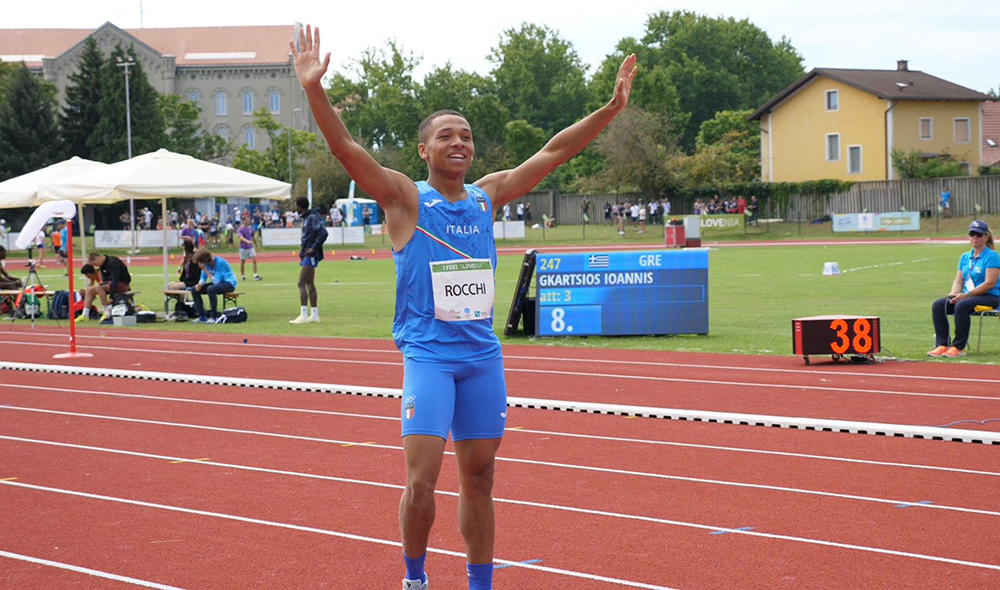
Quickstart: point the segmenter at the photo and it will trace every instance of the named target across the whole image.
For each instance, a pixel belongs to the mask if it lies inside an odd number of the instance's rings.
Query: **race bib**
[[[489,259],[465,259],[461,260],[439,261],[430,263],[435,309],[435,318],[444,321],[464,321],[490,318],[495,296],[495,282],[492,263]]]

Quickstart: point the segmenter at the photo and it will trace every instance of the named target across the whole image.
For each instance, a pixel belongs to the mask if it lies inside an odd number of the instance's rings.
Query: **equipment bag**
[[[223,310],[217,322],[218,323],[239,323],[246,322],[248,317],[246,310],[242,307],[234,307]]]
[[[111,309],[111,317],[122,317],[135,315],[135,310],[130,297],[122,293],[118,293],[114,297]]]
[[[49,319],[69,319],[69,293],[66,291],[56,291],[53,295],[51,301],[48,315]]]

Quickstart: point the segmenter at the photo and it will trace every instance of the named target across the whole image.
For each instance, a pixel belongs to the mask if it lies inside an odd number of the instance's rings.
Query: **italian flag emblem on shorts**
[[[414,404],[410,403],[410,404],[405,405],[403,413],[404,419],[409,420],[413,417],[414,413]]]

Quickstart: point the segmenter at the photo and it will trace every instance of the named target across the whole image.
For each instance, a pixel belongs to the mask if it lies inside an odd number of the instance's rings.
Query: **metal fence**
[[[789,221],[810,221],[835,213],[874,213],[898,211],[926,212],[935,216],[943,187],[951,191],[951,208],[953,215],[966,216],[1000,214],[1000,176],[983,176],[920,180],[905,180],[858,182],[847,192],[816,196],[794,195],[783,210],[768,198],[761,199],[761,211],[769,216],[776,216]],[[578,225],[583,223],[583,203],[588,200],[590,224],[611,223],[604,218],[604,204],[648,202],[654,199],[670,198],[672,215],[693,214],[693,200],[676,195],[660,195],[641,193],[562,194],[555,190],[529,193],[519,201],[532,203],[533,222],[541,223],[543,212],[563,224]],[[516,202],[511,205],[512,211],[516,210]]]

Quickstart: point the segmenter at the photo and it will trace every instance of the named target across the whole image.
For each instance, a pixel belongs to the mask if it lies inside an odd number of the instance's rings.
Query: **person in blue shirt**
[[[435,491],[448,435],[453,439],[459,479],[458,524],[466,545],[468,589],[491,590],[496,523],[492,496],[496,456],[504,431],[507,414],[503,361],[492,321],[497,256],[492,224],[498,213],[531,190],[551,172],[585,148],[627,105],[636,68],[635,55],[627,56],[619,68],[612,98],[602,107],[554,136],[541,150],[516,168],[494,172],[470,185],[464,181],[476,152],[469,122],[457,111],[437,111],[425,118],[418,128],[418,155],[427,164],[428,180],[416,182],[396,171],[381,166],[364,147],[356,143],[337,114],[321,84],[331,57],[320,53],[320,30],[306,26],[290,44],[296,71],[317,124],[333,154],[362,189],[381,206],[393,250],[397,282],[393,337],[404,358],[401,415],[406,481],[399,508],[405,574],[403,590],[428,590],[424,562],[435,514]]]
[[[235,274],[226,260],[215,255],[206,248],[201,248],[192,256],[192,261],[201,268],[201,275],[198,283],[191,288],[194,306],[199,316],[191,322],[202,324],[212,323],[220,317],[217,305],[217,296],[235,291],[237,280]],[[210,309],[207,315],[204,305],[202,296],[208,294]]]
[[[935,348],[927,353],[932,358],[953,358],[965,355],[964,350],[968,340],[971,315],[977,306],[993,308],[1000,307],[1000,286],[997,281],[1000,274],[1000,256],[995,250],[994,240],[987,224],[980,220],[975,220],[970,225],[968,234],[972,249],[961,256],[956,276],[948,295],[932,303],[932,315],[935,331]],[[947,317],[954,314],[955,335],[949,347],[949,323]]]
[[[950,190],[946,187],[942,187],[942,190],[940,196],[940,209],[943,217],[950,218],[951,214],[950,204],[951,194]]]

